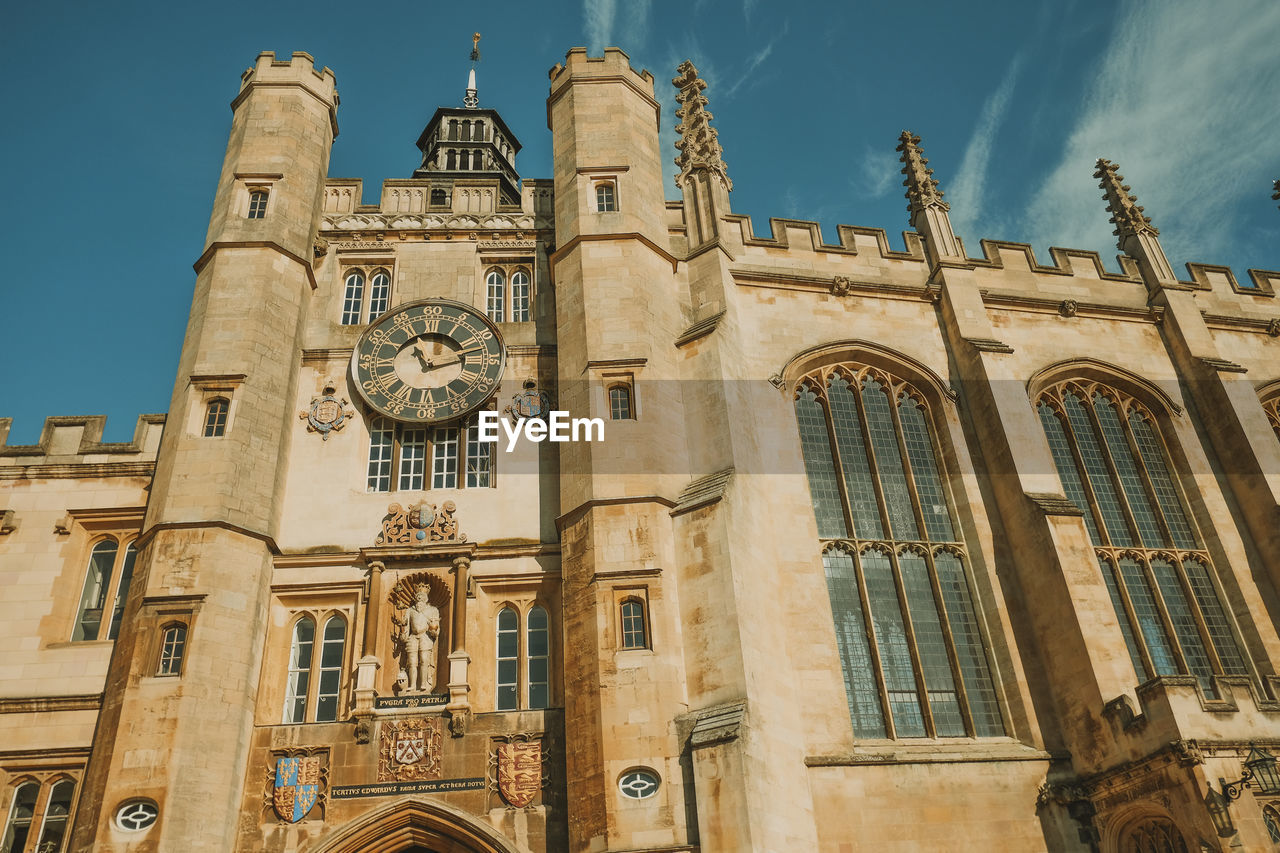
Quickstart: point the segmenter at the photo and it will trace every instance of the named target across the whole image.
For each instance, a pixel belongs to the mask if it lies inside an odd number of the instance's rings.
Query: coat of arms
[[[442,721],[438,718],[424,718],[385,722],[382,727],[378,771],[378,781],[412,781],[441,778]]]
[[[511,416],[512,421],[516,423],[523,419],[545,420],[546,416],[550,410],[550,398],[548,392],[537,389],[535,380],[529,379],[524,381],[522,391],[512,396],[512,402],[504,411]]]
[[[382,531],[375,540],[376,545],[414,544],[425,545],[442,541],[466,542],[466,534],[459,533],[455,517],[456,505],[451,501],[445,501],[438,507],[424,501],[406,508],[398,503],[390,504],[382,522]]]
[[[532,802],[542,787],[542,769],[541,740],[501,742],[497,747],[497,779],[499,791],[508,804],[516,808],[524,808]]]
[[[277,758],[272,798],[273,809],[280,818],[290,823],[298,822],[305,817],[316,803],[319,793],[321,769],[321,759],[319,755],[282,757]]]
[[[323,440],[327,440],[331,431],[341,430],[347,419],[353,416],[354,412],[346,408],[348,401],[335,397],[336,385],[327,383],[323,389],[323,395],[313,399],[308,409],[299,413],[299,417],[307,422],[308,432],[319,432]]]

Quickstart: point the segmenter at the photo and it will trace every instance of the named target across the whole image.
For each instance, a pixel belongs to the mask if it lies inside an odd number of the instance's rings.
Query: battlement
[[[304,52],[294,52],[289,61],[276,60],[274,52],[264,51],[258,55],[255,65],[242,73],[240,91],[231,104],[233,110],[237,109],[255,88],[263,86],[272,87],[297,86],[310,93],[327,107],[334,136],[338,133],[336,111],[340,101],[336,85],[336,77],[328,66],[316,71],[312,55]]]
[[[564,64],[558,63],[549,70],[552,97],[573,79],[586,77],[599,78],[620,77],[652,99],[654,92],[654,77],[648,70],[636,71],[630,64],[629,56],[622,50],[615,47],[605,48],[603,57],[589,57],[585,46],[568,50]]]
[[[124,462],[129,463],[153,463],[156,457],[166,416],[162,414],[146,414],[139,416],[132,441],[126,442],[102,442],[106,419],[104,415],[82,416],[55,416],[46,418],[37,444],[8,446],[7,440],[12,424],[12,418],[0,418],[0,469],[47,465],[70,466]]]

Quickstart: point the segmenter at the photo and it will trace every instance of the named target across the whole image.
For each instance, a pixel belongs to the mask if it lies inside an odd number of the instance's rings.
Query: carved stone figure
[[[405,692],[429,692],[434,687],[436,674],[435,653],[435,644],[440,628],[440,614],[438,609],[429,602],[430,588],[425,584],[418,584],[415,589],[413,605],[405,610],[405,617],[395,616],[391,617],[397,629],[399,644],[402,649],[402,670],[405,680]]]

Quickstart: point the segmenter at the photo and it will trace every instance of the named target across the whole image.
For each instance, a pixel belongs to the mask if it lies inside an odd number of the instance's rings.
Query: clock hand
[[[414,356],[419,360],[421,371],[426,372],[433,367],[432,362],[426,358],[425,354],[420,346],[415,345],[411,351]]]
[[[461,362],[464,356],[472,352],[483,349],[483,345],[479,345],[470,348],[459,350],[439,360],[433,360],[429,362],[431,368],[441,367]]]

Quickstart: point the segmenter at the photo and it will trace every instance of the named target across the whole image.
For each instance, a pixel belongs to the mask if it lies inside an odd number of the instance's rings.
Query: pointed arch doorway
[[[395,801],[351,821],[313,848],[309,848],[307,853],[523,853],[514,843],[472,815],[450,806],[430,800],[406,798]]]

